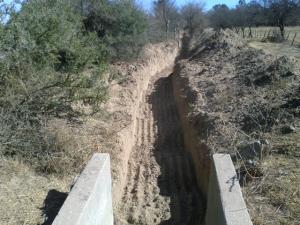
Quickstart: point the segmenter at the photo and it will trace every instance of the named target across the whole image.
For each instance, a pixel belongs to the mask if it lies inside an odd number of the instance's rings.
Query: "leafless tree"
[[[205,16],[203,10],[204,6],[203,4],[190,2],[191,3],[188,3],[182,7],[181,12],[182,17],[185,23],[186,28],[187,28],[190,35],[192,35],[194,34],[196,30],[202,31],[206,24],[206,21]]]
[[[218,30],[223,29],[230,27],[232,27],[232,21],[230,15],[231,12],[227,5],[223,4],[217,4],[219,5],[215,5],[209,13],[209,16],[210,22],[212,26],[213,27]]]
[[[177,10],[175,6],[174,0],[156,0],[158,1],[154,1],[154,13],[156,18],[162,24],[167,40],[169,37],[169,31],[171,30],[175,23],[177,12]]]
[[[271,16],[276,25],[279,27],[282,39],[284,39],[285,35],[285,25],[287,18],[290,14],[293,8],[297,7],[297,1],[293,0],[271,0],[270,2]]]

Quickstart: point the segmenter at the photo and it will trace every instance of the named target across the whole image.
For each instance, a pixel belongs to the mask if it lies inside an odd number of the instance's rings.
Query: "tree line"
[[[265,26],[278,27],[280,34],[280,39],[285,40],[285,26],[296,26],[300,25],[300,0],[252,0],[248,1],[244,0],[240,0],[236,6],[230,9],[226,4],[218,4],[214,6],[208,11],[204,11],[204,4],[199,1],[191,1],[179,8],[177,8],[173,0],[159,0],[154,2],[153,14],[148,19],[156,32],[160,30],[160,34],[166,33],[165,34],[166,39],[172,31],[173,32],[180,29],[185,30],[191,34],[197,31],[201,31],[206,27],[212,27],[217,30],[229,28],[242,33],[243,37],[247,36],[244,29],[248,28],[250,38],[252,35],[252,28],[254,27]]]
[[[280,31],[281,38],[284,39],[285,37],[285,26],[295,26],[300,25],[300,0],[254,0],[247,2],[244,0],[240,0],[238,5],[231,9],[224,4],[220,4],[216,5],[208,12],[208,16],[212,26],[217,29],[221,29],[230,28],[236,30],[237,32],[241,31],[244,38],[245,36],[245,28],[249,28],[249,35],[252,36],[252,32],[251,27],[266,26],[278,27]]]

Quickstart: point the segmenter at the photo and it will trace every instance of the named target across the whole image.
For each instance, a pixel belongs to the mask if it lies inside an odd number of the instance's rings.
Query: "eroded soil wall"
[[[151,46],[145,51],[146,62],[134,72],[130,81],[132,83],[123,88],[117,85],[111,90],[112,101],[108,107],[111,112],[120,111],[123,115],[125,112],[128,116],[127,120],[129,120],[127,125],[118,133],[118,142],[119,150],[111,153],[112,163],[113,189],[113,198],[115,207],[119,204],[127,177],[128,169],[128,163],[132,150],[137,138],[136,133],[137,127],[137,119],[140,108],[146,92],[148,88],[150,79],[156,74],[167,68],[172,68],[174,65],[175,59],[178,53],[177,44],[172,43],[166,46],[164,45]]]
[[[185,150],[191,153],[196,174],[197,178],[198,185],[202,192],[204,196],[207,196],[208,188],[209,177],[210,161],[209,150],[206,144],[202,143],[197,132],[192,124],[192,122],[189,118],[190,111],[191,107],[189,104],[191,97],[189,93],[188,87],[186,83],[187,81],[180,77],[180,70],[178,65],[177,65],[172,76],[173,91],[178,111],[180,116],[180,120],[183,132]]]

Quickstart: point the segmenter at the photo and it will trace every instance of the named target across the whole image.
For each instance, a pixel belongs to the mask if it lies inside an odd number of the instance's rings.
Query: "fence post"
[[[269,37],[269,33],[270,35],[271,30],[269,30],[267,36],[267,40]]]
[[[265,31],[262,39],[264,39],[267,31]]]
[[[297,33],[295,33],[291,46],[293,46]]]
[[[289,38],[291,32],[289,32],[286,38],[287,42]]]

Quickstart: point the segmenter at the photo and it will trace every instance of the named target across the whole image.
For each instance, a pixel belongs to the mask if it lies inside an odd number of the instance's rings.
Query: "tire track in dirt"
[[[123,191],[123,197],[115,213],[115,220],[117,225],[137,224],[142,225],[201,225],[203,217],[203,210],[200,191],[197,187],[196,178],[193,167],[191,157],[184,149],[182,131],[180,126],[179,115],[176,106],[173,94],[171,78],[163,75],[159,74],[151,82],[140,106],[139,117],[137,118],[136,145],[131,154],[128,165],[127,184]]]

